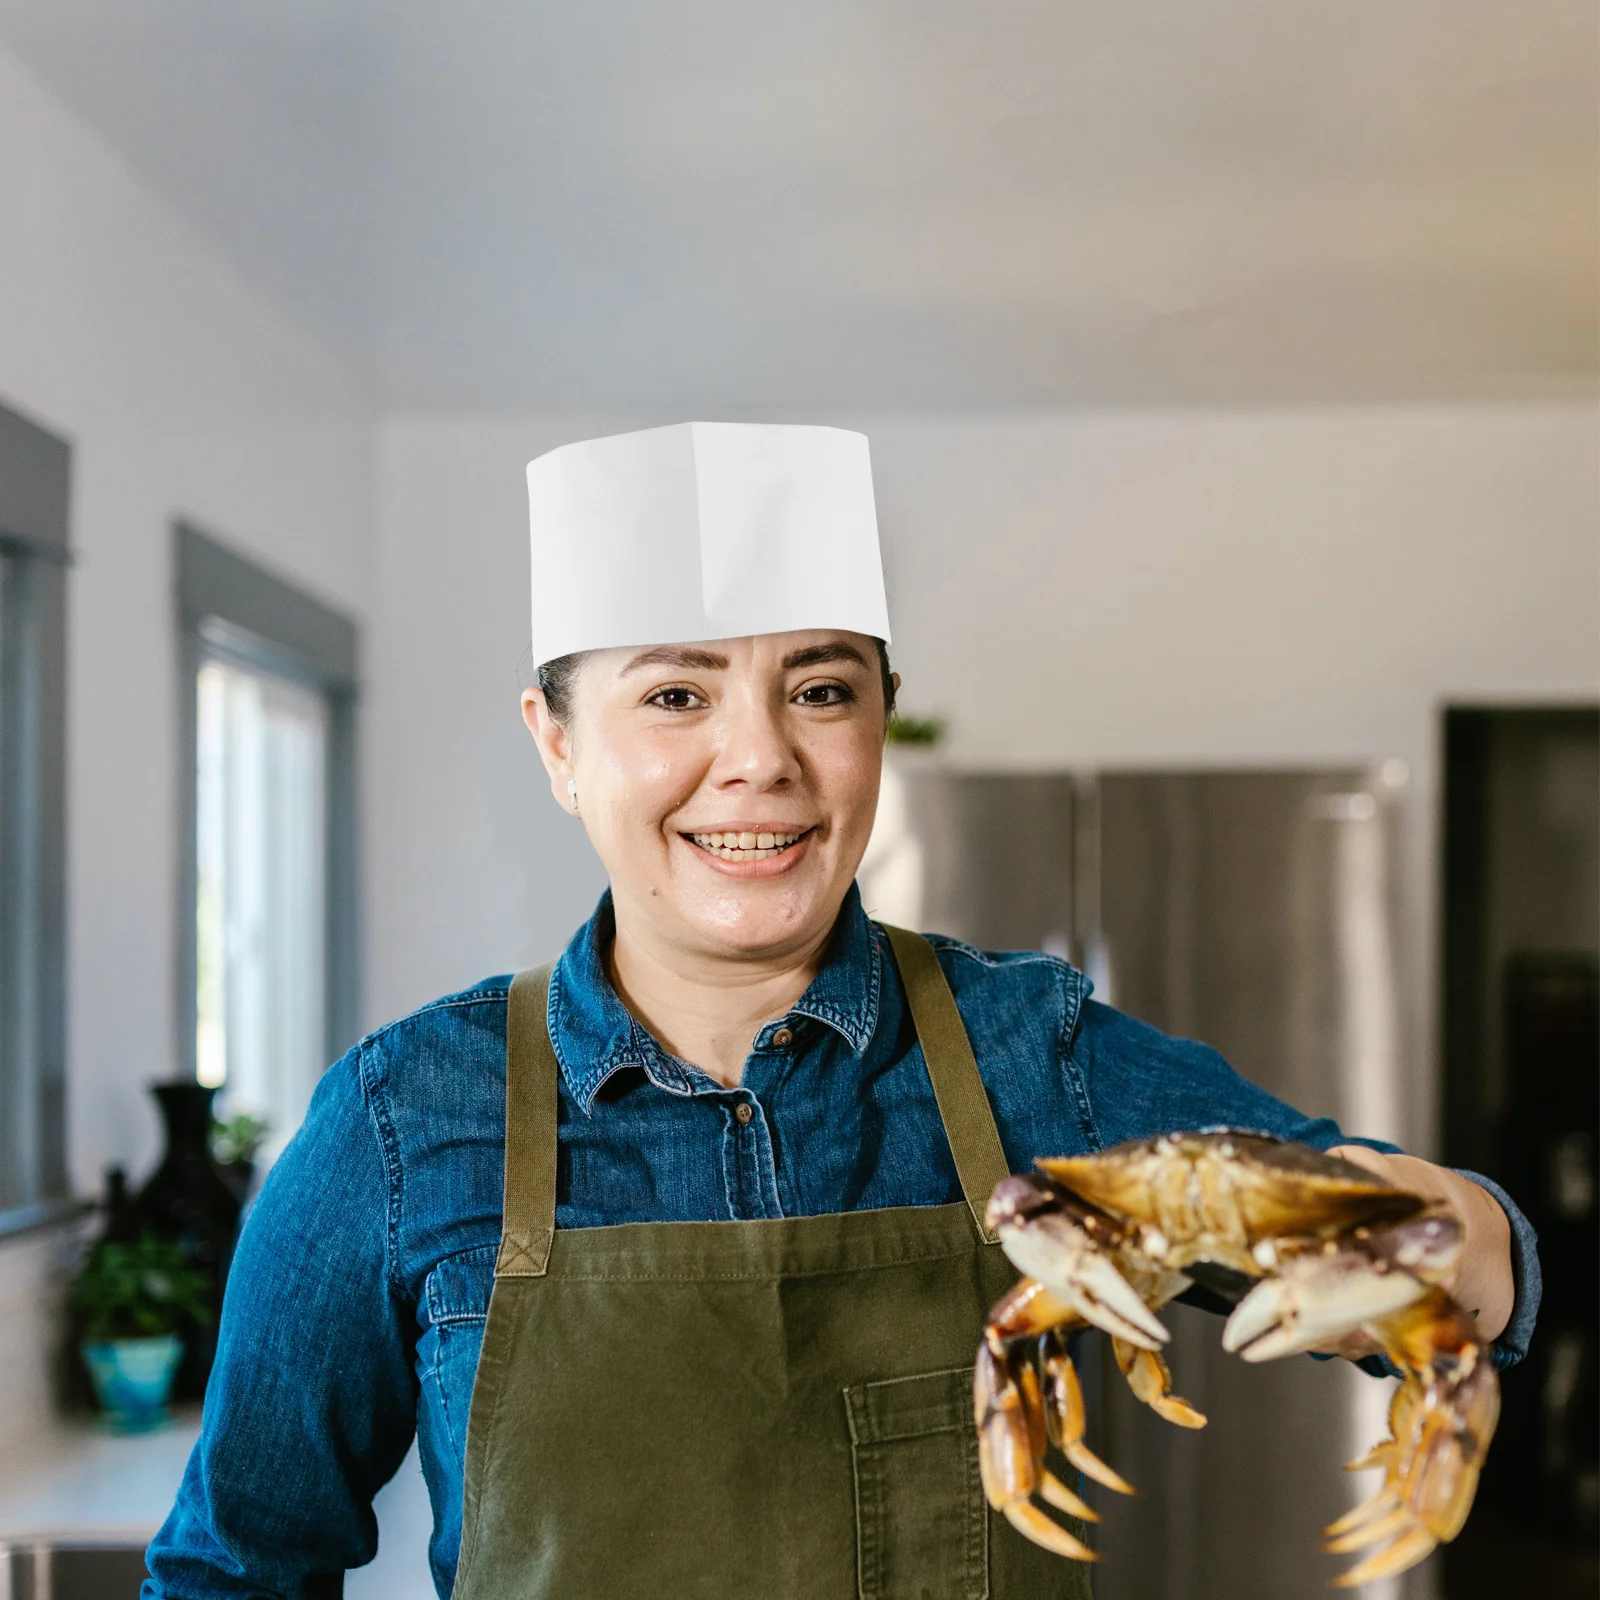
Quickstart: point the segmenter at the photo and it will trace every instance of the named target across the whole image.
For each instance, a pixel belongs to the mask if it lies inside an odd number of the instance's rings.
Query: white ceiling
[[[1600,358],[1600,11],[1587,0],[595,0],[0,0],[0,38],[322,342],[345,358],[387,408],[658,409],[713,412],[1540,396],[1592,391]]]

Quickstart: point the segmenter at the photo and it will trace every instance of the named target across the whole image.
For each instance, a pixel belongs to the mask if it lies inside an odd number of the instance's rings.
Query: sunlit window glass
[[[299,683],[224,656],[211,654],[200,666],[197,685],[197,1074],[201,1083],[220,1088],[219,1109],[265,1119],[271,1130],[261,1158],[270,1161],[301,1121],[324,1060],[326,1035],[326,906],[328,711],[324,697]]]

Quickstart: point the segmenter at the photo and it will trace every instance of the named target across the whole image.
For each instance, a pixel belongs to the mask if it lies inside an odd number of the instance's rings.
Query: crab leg
[[[1038,1377],[1030,1363],[998,1357],[987,1342],[979,1347],[974,1384],[974,1406],[979,1435],[980,1475],[987,1499],[1025,1536],[1056,1554],[1079,1561],[1096,1561],[1096,1553],[1030,1502],[1035,1491],[1070,1514],[1094,1516],[1075,1495],[1044,1469],[1045,1417]]]
[[[1325,1548],[1330,1554],[1345,1554],[1390,1541],[1398,1535],[1415,1527],[1415,1522],[1408,1508],[1396,1503],[1390,1510],[1368,1522],[1326,1541]]]
[[[1130,1345],[1121,1340],[1113,1340],[1113,1347],[1118,1364],[1135,1396],[1164,1419],[1178,1426],[1193,1429],[1204,1427],[1208,1419],[1186,1400],[1173,1394],[1170,1368],[1161,1354]]]
[[[1419,1527],[1401,1538],[1386,1549],[1373,1554],[1353,1568],[1332,1580],[1332,1586],[1338,1588],[1354,1588],[1409,1569],[1430,1554],[1439,1542]]]
[[[1041,1343],[1040,1363],[1045,1383],[1045,1415],[1050,1439],[1074,1465],[1088,1477],[1117,1493],[1134,1495],[1137,1491],[1109,1466],[1091,1452],[1084,1442],[1086,1418],[1081,1387],[1074,1367],[1064,1347],[1054,1335],[1047,1335]]]
[[[1054,1330],[1065,1331],[1086,1325],[1085,1320],[1060,1298],[1035,1279],[1023,1277],[991,1309],[986,1327],[986,1337],[991,1348],[999,1353],[1014,1340],[1038,1336]]]
[[[1324,1535],[1331,1539],[1339,1538],[1361,1526],[1386,1515],[1400,1504],[1397,1496],[1387,1488],[1383,1488],[1375,1495],[1347,1512],[1323,1529]]]
[[[1461,1530],[1474,1497],[1479,1471],[1498,1417],[1498,1385],[1493,1368],[1467,1317],[1442,1289],[1431,1288],[1414,1304],[1366,1326],[1406,1375],[1389,1411],[1392,1436],[1356,1465],[1383,1465],[1386,1474],[1379,1492],[1325,1529],[1331,1553],[1347,1553],[1379,1544],[1384,1546],[1335,1580],[1337,1587],[1353,1587],[1407,1569]]]
[[[1353,1472],[1385,1467],[1394,1459],[1397,1447],[1392,1439],[1376,1445],[1365,1455],[1345,1464],[1344,1470]]]
[[[1046,1502],[1069,1515],[1085,1522],[1098,1523],[1101,1519],[1099,1514],[1053,1474],[1046,1470],[1042,1472],[1038,1492]]]

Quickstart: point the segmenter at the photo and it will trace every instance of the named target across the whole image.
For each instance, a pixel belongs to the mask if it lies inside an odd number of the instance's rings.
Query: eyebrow
[[[705,671],[726,670],[730,664],[729,658],[719,653],[692,646],[665,645],[651,648],[632,657],[622,669],[622,676],[644,668],[662,666]],[[788,654],[781,664],[787,670],[847,660],[865,668],[867,663],[861,652],[847,642],[836,641],[798,649]]]
[[[842,640],[795,650],[784,658],[783,666],[786,670],[840,661],[849,661],[863,667],[867,666],[866,659],[859,650]]]
[[[653,647],[631,658],[621,671],[624,675],[643,668],[664,666],[706,671],[725,670],[730,664],[727,656],[692,646],[668,646]]]

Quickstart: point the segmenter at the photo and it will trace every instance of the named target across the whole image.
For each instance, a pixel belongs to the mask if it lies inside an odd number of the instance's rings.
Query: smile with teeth
[[[729,832],[695,833],[687,836],[699,847],[728,862],[749,862],[772,857],[796,843],[811,829],[792,832]]]

